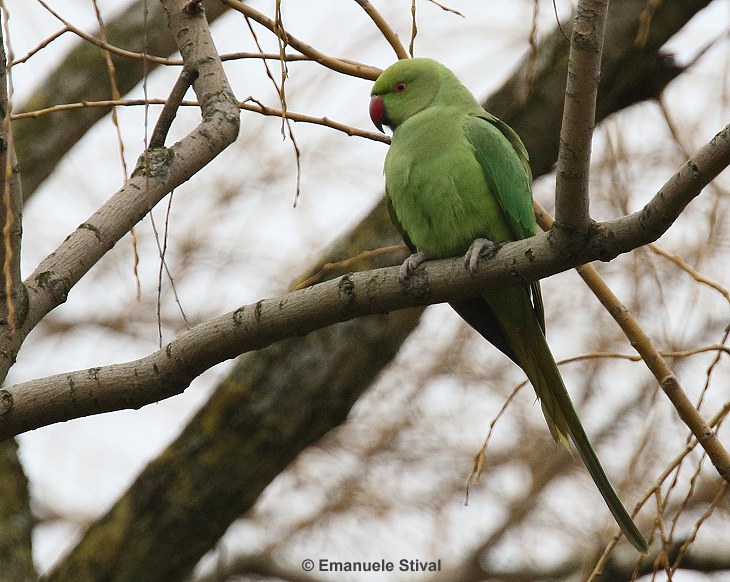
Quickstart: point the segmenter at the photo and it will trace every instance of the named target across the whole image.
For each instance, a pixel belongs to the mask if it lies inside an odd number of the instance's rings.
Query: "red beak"
[[[371,98],[369,108],[370,117],[374,124],[380,132],[385,133],[383,129],[383,123],[387,124],[387,116],[385,110],[384,102],[382,96],[376,95]]]

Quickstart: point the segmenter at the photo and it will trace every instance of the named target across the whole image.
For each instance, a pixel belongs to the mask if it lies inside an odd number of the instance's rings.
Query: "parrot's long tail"
[[[576,412],[541,328],[530,306],[529,310],[525,308],[517,319],[520,323],[515,327],[514,310],[507,316],[507,321],[501,322],[505,335],[519,362],[532,384],[541,403],[547,423],[554,438],[569,447],[569,440],[573,443],[607,505],[625,536],[638,551],[644,554],[648,553],[648,546],[611,484],[588,438]],[[497,318],[501,319],[500,314],[497,309]]]

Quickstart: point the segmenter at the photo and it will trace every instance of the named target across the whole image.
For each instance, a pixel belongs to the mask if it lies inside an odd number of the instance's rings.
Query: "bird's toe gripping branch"
[[[416,252],[418,253],[411,254],[401,265],[398,276],[400,283],[405,283],[418,268],[422,264],[429,258],[422,252]]]
[[[472,243],[466,253],[464,259],[464,266],[472,273],[476,271],[478,264],[481,255],[492,251],[497,245],[491,240],[483,238],[477,238]]]

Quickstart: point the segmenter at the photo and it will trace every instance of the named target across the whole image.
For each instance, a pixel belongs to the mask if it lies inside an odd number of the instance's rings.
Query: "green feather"
[[[408,59],[397,63],[385,70],[374,84],[372,94],[381,99],[386,118],[377,122],[389,124],[395,132],[385,161],[386,199],[390,215],[409,247],[431,258],[447,258],[465,253],[476,238],[485,238],[497,243],[518,240],[534,236],[536,229],[531,192],[531,176],[526,149],[517,134],[503,122],[484,111],[473,96],[446,67],[430,59]],[[540,286],[537,282],[527,286],[517,286],[486,292],[481,297],[451,304],[471,325],[521,366],[534,387],[553,437],[567,446],[572,442],[625,535],[638,550],[645,553],[647,545],[611,485],[584,431],[545,338],[544,312]]]
[[[532,176],[527,151],[519,136],[506,124],[486,111],[477,116],[473,116],[466,122],[465,135],[474,148],[474,154],[480,165],[487,183],[487,190],[496,196],[513,236],[510,240],[518,240],[534,236],[536,229],[536,222],[533,207],[531,191]],[[545,332],[544,310],[539,280],[530,285],[534,310],[543,332]]]

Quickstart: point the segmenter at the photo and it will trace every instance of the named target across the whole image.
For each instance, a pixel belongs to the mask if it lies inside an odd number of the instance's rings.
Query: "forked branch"
[[[204,14],[186,15],[182,9],[184,2],[180,0],[163,0],[163,5],[168,12],[170,25],[178,42],[182,57],[190,70],[198,71],[199,75],[193,86],[202,108],[202,123],[187,136],[170,148],[154,148],[143,153],[131,178],[97,211],[82,224],[50,255],[41,262],[25,283],[28,293],[27,315],[12,337],[0,337],[0,353],[15,354],[29,332],[54,308],[65,301],[69,291],[108,251],[168,193],[199,171],[236,139],[239,128],[239,109],[226,78],[220,59],[217,54]],[[13,360],[0,361],[0,378],[4,378]],[[5,407],[13,404],[4,399]]]

